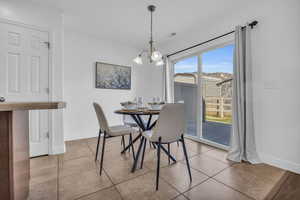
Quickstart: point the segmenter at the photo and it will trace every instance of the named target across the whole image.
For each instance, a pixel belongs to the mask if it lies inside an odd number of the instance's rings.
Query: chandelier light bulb
[[[151,56],[151,59],[154,61],[158,61],[162,59],[162,54],[158,51],[154,51]]]
[[[135,62],[135,63],[140,65],[143,64],[142,58],[140,54],[139,56],[138,56],[132,60]]]
[[[164,61],[161,59],[156,62],[156,66],[160,66],[164,65]]]

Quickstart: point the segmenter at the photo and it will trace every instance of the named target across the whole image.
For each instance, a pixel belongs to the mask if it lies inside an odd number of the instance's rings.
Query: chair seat
[[[118,126],[113,126],[109,127],[109,133],[107,133],[111,136],[116,136],[129,135],[131,133],[133,134],[139,132],[135,129],[124,125],[116,125]]]
[[[154,139],[153,135],[153,131],[151,130],[147,130],[149,131],[144,131],[142,134],[145,138],[152,142],[158,142],[158,138],[155,137]],[[170,143],[178,141],[180,138],[176,139],[172,138],[171,140],[166,137],[165,139],[163,136],[161,142],[164,143]]]

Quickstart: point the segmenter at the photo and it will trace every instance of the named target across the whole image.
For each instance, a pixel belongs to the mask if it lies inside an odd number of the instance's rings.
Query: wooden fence
[[[203,100],[205,110],[205,114],[214,115],[215,115],[222,118],[225,116],[231,116],[232,110],[232,98],[216,97],[204,97],[204,102]]]

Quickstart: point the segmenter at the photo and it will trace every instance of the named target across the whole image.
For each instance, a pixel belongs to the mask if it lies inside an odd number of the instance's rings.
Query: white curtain
[[[167,56],[165,59],[165,64],[163,68],[164,78],[164,100],[168,103],[173,103],[174,101],[174,81],[173,76],[174,78],[174,72],[173,65],[169,58]]]
[[[232,128],[231,147],[228,155],[228,159],[236,162],[247,161],[254,164],[261,163],[256,150],[255,133],[253,119],[253,106],[252,83],[252,71],[250,49],[250,28],[251,27],[247,26],[243,29],[240,25],[235,30],[235,42],[234,65],[233,92],[233,119]]]

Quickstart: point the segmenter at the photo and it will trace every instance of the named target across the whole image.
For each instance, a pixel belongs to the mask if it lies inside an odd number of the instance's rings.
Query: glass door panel
[[[202,138],[211,142],[226,146],[229,146],[231,133],[232,113],[232,89],[233,67],[233,53],[234,45],[227,45],[227,46],[207,51],[201,54],[202,71],[201,76],[201,86],[202,106],[203,110],[202,117]]]
[[[174,101],[177,102],[184,103],[185,107],[186,129],[187,127],[186,134],[192,136],[198,136],[197,125],[197,121],[199,113],[198,108],[198,102],[199,97],[198,90],[198,56],[194,56],[192,57],[186,58],[179,61],[174,64],[174,73],[175,71],[174,80]]]

